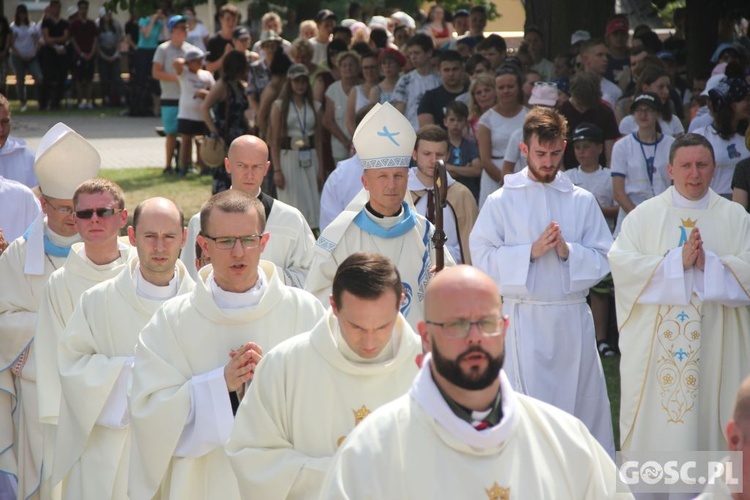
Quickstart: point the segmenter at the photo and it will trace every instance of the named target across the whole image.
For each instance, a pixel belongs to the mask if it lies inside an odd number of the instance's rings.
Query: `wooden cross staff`
[[[444,248],[447,238],[444,229],[443,210],[446,206],[448,185],[447,180],[447,172],[443,160],[439,160],[435,162],[433,179],[433,184],[435,204],[435,231],[432,239],[435,249],[436,259],[435,272],[441,271],[444,267]]]

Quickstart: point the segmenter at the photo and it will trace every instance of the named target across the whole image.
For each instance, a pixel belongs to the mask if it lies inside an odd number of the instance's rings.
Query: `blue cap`
[[[183,15],[175,15],[171,17],[170,17],[167,24],[168,28],[170,31],[174,29],[175,25],[181,22],[183,22],[187,23],[188,21],[188,17]]]

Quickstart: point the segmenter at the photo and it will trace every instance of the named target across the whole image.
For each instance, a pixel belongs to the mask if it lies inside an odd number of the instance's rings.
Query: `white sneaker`
[[[23,113],[27,111],[27,105],[25,104],[23,104],[20,110],[21,113]]]
[[[82,102],[79,103],[77,107],[79,110],[83,110],[86,109],[86,103],[82,101]]]

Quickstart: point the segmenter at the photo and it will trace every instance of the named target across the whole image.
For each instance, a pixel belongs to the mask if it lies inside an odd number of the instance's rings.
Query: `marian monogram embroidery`
[[[355,427],[361,423],[371,412],[364,404],[360,409],[356,410],[352,410],[353,415],[355,420],[354,425]],[[340,446],[343,442],[347,436],[341,436],[337,441],[337,446]]]
[[[655,373],[660,390],[661,405],[667,416],[667,423],[684,423],[684,416],[692,411],[698,395],[699,381],[699,367],[701,348],[701,318],[700,303],[694,294],[688,306],[661,306],[657,316],[656,333],[656,369]]]
[[[510,500],[510,487],[506,488],[500,487],[496,481],[490,489],[484,489],[487,495],[489,500]]]

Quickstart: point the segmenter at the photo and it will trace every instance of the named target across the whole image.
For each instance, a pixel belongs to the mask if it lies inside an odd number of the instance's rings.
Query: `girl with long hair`
[[[745,136],[750,118],[750,86],[744,78],[742,67],[731,62],[727,67],[725,72],[726,78],[708,92],[714,121],[710,124],[693,131],[704,136],[711,144],[714,150],[716,168],[710,186],[717,194],[732,199],[732,181],[736,164],[746,158],[750,157],[750,152],[746,144]]]
[[[428,22],[425,27],[434,41],[436,48],[451,40],[454,29],[451,23],[446,21],[445,11],[442,5],[436,4],[430,10],[428,16]]]
[[[495,79],[495,89],[498,101],[480,117],[477,128],[477,142],[483,171],[480,183],[480,195],[479,204],[480,208],[489,195],[501,186],[502,178],[502,165],[509,138],[516,129],[522,127],[528,109],[523,104],[522,78],[520,74],[515,68],[508,66],[502,66],[498,69]]]
[[[201,114],[211,136],[223,138],[227,148],[234,139],[249,132],[250,128],[245,112],[250,107],[246,94],[246,84],[245,80],[248,70],[247,59],[243,53],[233,50],[226,54],[222,62],[221,76],[212,87],[201,105]],[[212,195],[231,188],[231,179],[222,165],[214,169]]]
[[[322,176],[320,171],[321,157],[321,128],[317,115],[318,104],[313,100],[307,67],[301,64],[293,64],[288,70],[287,79],[277,100],[273,104],[271,112],[270,145],[273,169],[273,178],[279,200],[297,208],[305,217],[311,228],[317,228],[319,224],[320,196],[319,188],[322,184]]]

